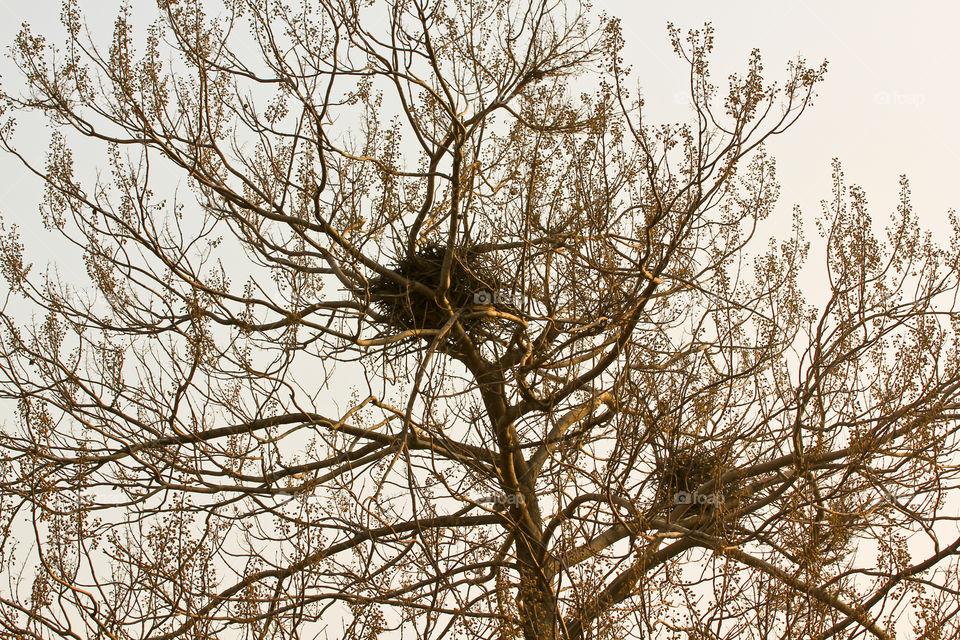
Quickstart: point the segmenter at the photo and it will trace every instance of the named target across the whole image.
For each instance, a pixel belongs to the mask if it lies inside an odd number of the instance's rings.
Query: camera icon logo
[[[479,291],[474,293],[474,304],[477,305],[489,306],[494,304],[494,294],[488,291]]]

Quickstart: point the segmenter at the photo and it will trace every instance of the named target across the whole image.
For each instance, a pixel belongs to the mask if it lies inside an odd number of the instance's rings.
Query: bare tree
[[[780,84],[765,81],[757,51],[722,90],[709,76],[712,30],[670,33],[676,53],[689,64],[690,122],[676,125],[651,124],[622,60],[618,21],[591,17],[578,3],[303,0],[299,2],[160,0],[155,23],[123,8],[108,47],[89,34],[76,0],[64,2],[62,40],[53,45],[25,26],[11,50],[24,82],[5,87],[0,143],[46,184],[40,211],[48,230],[60,236],[61,272],[32,267],[15,227],[5,227],[0,268],[9,288],[1,316],[0,393],[14,412],[3,431],[0,620],[5,638],[563,638],[892,638],[911,627],[915,638],[958,637],[957,429],[960,359],[956,334],[960,225],[945,249],[919,230],[906,181],[886,238],[875,237],[864,195],[834,166],[834,190],[819,219],[826,259],[822,305],[807,304],[797,281],[808,250],[798,211],[785,238],[752,255],[746,248],[779,195],[773,162],[762,142],[788,129],[809,104],[826,68],[794,61]],[[53,131],[47,154],[17,137],[13,120],[45,118]]]

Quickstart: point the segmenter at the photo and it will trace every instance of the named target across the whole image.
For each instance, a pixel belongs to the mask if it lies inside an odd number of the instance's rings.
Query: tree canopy
[[[10,51],[21,77],[3,79],[0,144],[45,185],[38,212],[58,249],[56,266],[38,266],[9,218],[0,239],[0,268],[8,289],[0,316],[0,395],[11,412],[0,433],[0,638],[455,638],[735,640],[922,637],[932,640],[960,635],[956,514],[960,350],[957,339],[960,224],[942,244],[920,229],[906,179],[885,235],[878,234],[861,189],[846,183],[840,163],[817,220],[825,279],[810,304],[798,278],[810,251],[799,209],[779,237],[754,250],[779,197],[775,165],[763,142],[788,130],[811,103],[827,67],[795,59],[777,81],[768,80],[758,51],[723,82],[710,74],[713,29],[667,29],[674,51],[689,69],[689,110],[681,123],[654,123],[625,61],[620,23],[574,1],[157,0],[156,9],[123,6],[108,42],[88,30],[79,0],[64,1],[60,36],[43,36],[24,26]],[[49,146],[17,134],[39,118],[48,124]]]

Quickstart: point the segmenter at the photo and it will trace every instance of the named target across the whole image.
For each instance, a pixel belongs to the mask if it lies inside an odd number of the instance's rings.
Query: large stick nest
[[[409,330],[440,330],[451,318],[450,312],[440,305],[436,297],[417,290],[409,283],[416,282],[435,292],[439,291],[446,248],[438,243],[428,243],[413,253],[401,256],[390,269],[399,276],[409,282],[405,284],[387,276],[379,276],[370,282],[376,308],[389,318],[388,323],[393,332]],[[462,248],[454,248],[448,288],[444,292],[451,310],[479,307],[496,298],[498,307],[508,306],[501,303],[501,271],[489,255]],[[502,322],[493,322],[485,318],[466,319],[461,323],[472,339],[489,339],[499,333],[504,326]]]

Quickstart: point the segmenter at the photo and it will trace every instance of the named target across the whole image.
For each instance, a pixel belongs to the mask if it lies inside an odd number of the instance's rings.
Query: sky
[[[828,59],[829,70],[814,107],[790,130],[767,145],[777,160],[782,192],[778,212],[786,222],[794,205],[800,205],[810,234],[822,200],[830,196],[830,162],[835,156],[842,161],[847,180],[865,188],[875,222],[883,223],[896,206],[899,175],[910,177],[914,206],[922,226],[946,234],[947,210],[960,207],[960,196],[950,188],[960,164],[960,132],[954,124],[960,93],[956,63],[960,58],[960,40],[956,36],[960,5],[950,2],[924,2],[795,0],[791,2],[691,0],[676,3],[629,0],[595,0],[594,9],[621,18],[626,41],[625,60],[631,65],[648,101],[672,121],[686,117],[684,87],[687,73],[670,48],[666,28],[669,21],[684,29],[698,27],[708,20],[715,27],[714,79],[743,70],[751,48],[760,48],[768,74],[783,78],[786,62],[802,54],[812,66]],[[22,22],[28,21],[39,33],[57,24],[61,0],[0,0],[0,48],[8,47]],[[15,179],[0,187],[0,212],[7,220],[35,214],[38,194]],[[84,0],[90,18],[108,27],[119,1]],[[132,0],[133,11],[154,12],[154,0]],[[0,76],[10,76],[10,61],[0,59]],[[14,165],[3,157],[0,170],[14,170]]]
[[[784,78],[786,63],[801,54],[814,68],[825,58],[830,66],[814,106],[786,133],[771,140],[767,148],[776,158],[782,191],[774,231],[789,232],[790,211],[798,205],[805,216],[808,238],[815,235],[813,221],[831,190],[831,158],[840,158],[848,181],[865,187],[874,221],[882,224],[896,207],[899,175],[910,177],[915,211],[923,227],[946,239],[948,209],[960,207],[960,195],[951,188],[960,165],[960,131],[955,125],[960,89],[958,78],[960,3],[923,1],[797,0],[776,3],[769,0],[684,0],[680,2],[648,2],[640,0],[593,0],[594,10],[621,18],[625,42],[624,60],[631,66],[651,110],[673,122],[689,116],[686,92],[687,68],[672,52],[667,33],[668,21],[685,30],[711,22],[716,32],[711,72],[718,83],[730,73],[743,71],[752,48],[762,51],[765,70],[773,78]],[[16,162],[0,153],[0,213],[6,221],[19,223],[30,256],[58,257],[63,243],[49,244],[38,222],[39,183],[26,177]],[[0,0],[0,50],[5,54],[23,22],[29,22],[35,32],[59,31],[60,0]],[[95,30],[107,37],[120,2],[116,0],[79,0]],[[130,0],[134,15],[155,14],[155,0]],[[6,55],[0,56],[0,76],[6,87],[16,71]],[[809,299],[815,299],[823,281],[813,274],[802,283]],[[762,242],[752,250],[763,251]]]
[[[631,63],[651,97],[662,93],[667,99],[682,89],[683,75],[666,43],[665,25],[669,20],[682,28],[694,28],[709,20],[715,28],[714,78],[721,78],[744,67],[748,52],[759,47],[770,76],[783,69],[786,61],[802,54],[812,66],[826,59],[830,68],[815,105],[793,128],[768,146],[777,159],[781,184],[781,211],[800,205],[808,221],[819,212],[819,201],[830,194],[830,160],[839,157],[848,180],[866,189],[874,220],[885,220],[896,205],[899,175],[910,177],[913,200],[922,226],[944,230],[948,209],[960,207],[960,198],[950,187],[960,166],[960,133],[954,123],[960,98],[960,83],[956,65],[960,57],[960,42],[956,35],[960,5],[950,2],[883,2],[802,0],[780,2],[686,0],[675,3],[652,3],[623,0],[599,0],[595,7],[621,17],[626,40],[625,59]]]

